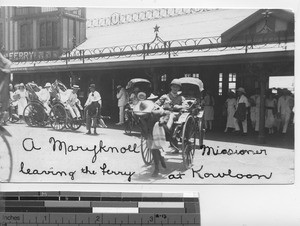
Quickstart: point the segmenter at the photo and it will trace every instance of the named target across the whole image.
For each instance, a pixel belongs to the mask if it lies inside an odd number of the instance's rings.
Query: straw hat
[[[151,113],[155,106],[154,102],[149,100],[145,100],[138,102],[133,108],[134,115],[135,114],[141,116],[141,115],[145,115]]]
[[[49,82],[45,84],[44,88],[51,87],[51,84]]]
[[[141,101],[146,100],[146,93],[142,92],[140,92],[137,94],[137,98]]]
[[[178,79],[173,79],[170,84],[171,85],[178,85],[179,87],[183,86],[181,84],[181,81]]]

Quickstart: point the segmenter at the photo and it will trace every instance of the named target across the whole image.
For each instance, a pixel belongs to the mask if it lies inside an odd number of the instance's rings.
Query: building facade
[[[0,7],[1,14],[0,27],[0,40],[1,50],[9,60],[16,61],[20,59],[35,61],[53,58],[57,58],[64,52],[74,48],[86,40],[86,9],[77,7],[71,8],[45,7]]]

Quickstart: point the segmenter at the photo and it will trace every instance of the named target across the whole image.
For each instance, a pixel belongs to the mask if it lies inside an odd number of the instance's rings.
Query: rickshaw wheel
[[[201,147],[203,144],[204,136],[205,132],[204,127],[203,117],[201,118],[199,118],[198,121],[198,131],[199,135],[198,133],[199,145],[200,150],[201,148]]]
[[[173,132],[172,135],[170,142],[169,142],[171,147],[176,148],[174,149],[179,149],[179,144],[181,141],[181,127],[183,126],[179,125],[175,125],[177,126],[175,127]]]
[[[40,103],[36,102],[30,102],[25,108],[23,112],[23,116],[26,123],[29,126],[35,127],[40,126],[44,126],[45,124],[46,114],[44,108]]]
[[[66,126],[64,126],[68,129],[72,129],[71,128],[72,119],[69,111],[67,109],[66,112]]]
[[[78,119],[70,119],[70,126],[71,130],[76,131],[74,130],[78,130],[81,126],[82,124],[82,120]]]
[[[189,115],[187,118],[185,123],[184,124],[182,134],[182,152],[183,162],[185,169],[187,169],[192,166],[195,151],[196,141],[196,136],[197,126],[195,122],[195,120],[192,115]]]
[[[55,104],[52,108],[50,112],[49,116],[51,127],[55,130],[61,130],[65,128],[67,124],[67,113],[63,105],[61,104]]]
[[[153,160],[153,156],[150,148],[147,147],[147,140],[143,137],[141,137],[141,152],[144,163],[148,166],[149,164],[150,166]]]

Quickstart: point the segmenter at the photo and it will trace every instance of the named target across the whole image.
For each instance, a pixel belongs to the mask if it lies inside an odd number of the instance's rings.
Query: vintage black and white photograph
[[[294,184],[294,78],[295,26],[294,12],[288,9],[231,8],[110,8],[73,7],[0,6],[0,136],[0,182],[109,183],[128,184],[132,183],[163,184]]]

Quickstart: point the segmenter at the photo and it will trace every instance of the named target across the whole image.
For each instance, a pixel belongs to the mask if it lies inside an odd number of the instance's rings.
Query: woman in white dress
[[[26,96],[27,98],[27,92],[23,83],[22,83],[20,84],[19,85],[19,89],[15,91],[15,95],[14,95],[18,100],[17,104],[18,110],[18,114],[21,119],[23,116],[23,112],[25,108],[27,105],[27,101]]]
[[[275,113],[277,106],[277,102],[272,93],[270,92],[269,92],[265,101],[265,107],[266,111],[265,116],[266,117],[265,122],[265,127],[268,128],[269,132],[269,134],[273,134],[274,132],[275,118],[276,113]]]
[[[227,132],[229,127],[230,128],[235,129],[234,118],[234,114],[236,110],[236,102],[235,93],[231,91],[228,94],[228,98],[225,103],[225,104],[227,111],[227,120],[226,127],[224,132]]]

